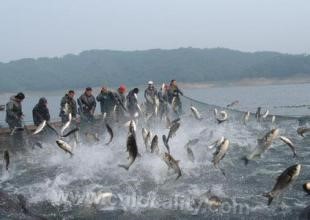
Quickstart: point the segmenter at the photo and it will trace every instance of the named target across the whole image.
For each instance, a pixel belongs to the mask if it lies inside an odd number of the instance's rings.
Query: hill
[[[206,82],[235,81],[243,79],[263,77],[268,79],[281,78],[281,79],[299,76],[310,76],[310,56],[300,55],[292,55],[273,52],[259,52],[251,53],[221,48],[207,49],[185,48],[166,50],[157,49],[142,51],[126,51],[94,50],[84,51],[77,55],[68,54],[62,57],[30,59],[23,59],[0,64],[0,91],[39,90],[45,90],[71,88],[79,88],[87,86],[99,86],[103,84],[114,86],[123,83],[129,86],[142,84],[149,80],[153,80],[160,83],[175,78],[179,81],[190,83],[191,82]]]

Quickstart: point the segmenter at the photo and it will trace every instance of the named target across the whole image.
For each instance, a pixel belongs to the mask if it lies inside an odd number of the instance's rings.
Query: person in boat
[[[92,94],[92,89],[91,87],[87,87],[85,90],[85,92],[79,97],[78,102],[79,108],[79,112],[81,117],[81,121],[86,122],[93,122],[94,120],[94,116],[96,105],[96,100],[94,96]]]
[[[100,107],[102,115],[106,114],[105,119],[108,123],[111,123],[113,121],[114,117],[114,109],[118,104],[118,97],[116,93],[104,86],[103,86],[101,90],[101,91],[96,98],[97,101],[100,102]]]
[[[126,104],[127,110],[131,117],[133,118],[138,117],[141,112],[141,109],[139,109],[138,100],[137,96],[139,92],[139,89],[137,88],[135,88],[130,91],[129,92],[126,97]]]
[[[126,95],[125,97],[126,90],[126,86],[121,84],[117,91],[117,94],[119,102],[115,109],[116,117],[116,121],[119,122],[123,122],[125,118],[125,114],[126,108],[125,110]]]
[[[11,97],[9,102],[6,105],[6,121],[8,124],[10,129],[14,129],[16,127],[22,127],[23,117],[24,116],[22,110],[22,102],[25,98],[25,95],[21,92],[16,95]]]
[[[177,114],[181,114],[182,112],[182,105],[180,97],[181,94],[183,97],[183,93],[178,87],[176,80],[172,79],[174,80],[171,80],[168,92],[168,96],[169,102],[172,106],[173,111]]]
[[[43,97],[41,98],[40,98],[38,103],[35,106],[32,111],[33,117],[33,119],[34,125],[38,126],[40,124],[45,120],[46,122],[50,121],[50,115],[49,110],[47,106],[47,99]]]
[[[69,114],[71,113],[72,118],[75,119],[77,118],[77,105],[75,99],[74,100],[75,93],[73,90],[69,90],[67,94],[65,94],[60,103],[60,111],[59,115],[61,118],[63,124],[65,124],[69,119]]]
[[[145,101],[146,99],[145,103],[146,113],[148,115],[153,115],[155,111],[156,103],[156,101],[154,101],[158,98],[158,94],[157,90],[154,85],[153,81],[149,81],[148,83],[148,87],[146,89],[144,93]]]
[[[163,85],[160,89],[158,93],[159,103],[159,115],[161,119],[162,119],[164,115],[168,114],[168,95],[169,85],[165,84],[163,84]]]

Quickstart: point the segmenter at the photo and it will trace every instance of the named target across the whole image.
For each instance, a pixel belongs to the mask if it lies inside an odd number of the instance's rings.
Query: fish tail
[[[270,205],[274,198],[271,192],[267,193],[264,193],[263,196],[268,198],[268,207]]]
[[[123,165],[119,164],[118,166],[123,168],[128,171],[129,170],[129,166],[125,165]]]
[[[179,172],[178,175],[175,180],[177,180],[182,176],[181,172]]]

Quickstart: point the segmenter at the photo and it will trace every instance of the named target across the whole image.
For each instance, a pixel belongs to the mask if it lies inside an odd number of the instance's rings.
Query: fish
[[[274,114],[271,119],[271,123],[274,124],[276,119],[276,116]]]
[[[41,132],[45,127],[47,123],[47,121],[45,120],[43,121],[38,125],[36,129],[33,133],[33,135],[35,135]]]
[[[190,107],[190,108],[193,115],[194,115],[195,119],[199,120],[199,121],[203,119],[201,116],[201,115],[197,109],[198,108],[196,108],[193,106]]]
[[[162,139],[164,144],[169,154],[170,154],[170,147],[168,143],[168,140],[165,134],[164,136],[163,134]]]
[[[214,112],[213,110],[214,114],[214,116],[217,117],[218,113],[218,112],[217,108],[214,108]]]
[[[189,147],[186,148],[187,152],[187,155],[188,159],[192,162],[194,162],[195,159],[194,154],[191,148]]]
[[[299,135],[301,136],[304,137],[304,134],[310,132],[310,128],[305,127],[301,127],[297,129],[298,136]]]
[[[169,139],[173,137],[174,135],[175,137],[176,132],[179,128],[180,127],[180,123],[179,122],[175,122],[175,124],[174,122],[170,128],[167,139],[167,144],[169,140]]]
[[[286,144],[290,147],[293,153],[293,157],[296,157],[296,147],[295,146],[290,139],[284,136],[280,136],[280,139]]]
[[[59,148],[60,148],[65,151],[65,152],[70,154],[72,158],[73,155],[72,148],[69,144],[64,141],[59,139],[59,140],[56,141],[57,144]]]
[[[128,156],[129,162],[129,164],[127,165],[123,165],[119,164],[118,166],[123,168],[127,170],[128,171],[129,169],[136,159],[136,158],[139,154],[137,145],[135,135],[132,133],[131,132],[128,136],[126,146],[127,144],[127,151],[129,154],[129,158]]]
[[[68,116],[68,121],[63,125],[61,129],[60,134],[63,135],[64,131],[70,126],[72,119],[72,115],[70,112]]]
[[[301,165],[300,164],[296,164],[294,165],[289,167],[285,170],[282,172],[280,176],[278,176],[277,181],[273,188],[270,192],[266,193],[265,193],[262,195],[268,198],[268,205],[270,205],[274,198],[280,195],[283,191],[285,189],[293,182],[296,180],[300,173],[301,169]]]
[[[129,133],[131,133],[135,135],[136,133],[136,124],[134,120],[131,120],[129,124]]]
[[[5,166],[6,170],[8,170],[10,162],[10,157],[9,152],[10,151],[6,150],[4,152],[4,158]]]
[[[151,143],[151,153],[152,153],[156,152],[158,155],[159,151],[158,142],[158,137],[159,136],[155,135],[152,140]]]
[[[110,138],[108,142],[105,144],[107,145],[111,143],[113,139],[114,136],[113,131],[109,124],[107,123],[105,124],[108,132],[110,136]]]
[[[148,133],[148,132],[146,128],[142,128],[142,136],[144,141],[146,137]]]
[[[197,138],[193,139],[192,139],[188,141],[184,147],[186,148],[197,144],[199,141],[199,139]]]
[[[268,114],[269,116],[269,110],[267,108],[266,112],[262,115],[262,119],[263,117],[264,119],[267,118]]]
[[[241,158],[245,161],[245,165],[247,165],[249,161],[256,157],[260,157],[267,149],[269,149],[274,140],[279,137],[279,129],[272,129],[272,130],[266,133],[263,138],[257,140],[258,144],[257,146],[251,154],[243,158]]]
[[[172,108],[172,109],[176,114],[178,111],[178,107],[180,106],[178,106],[176,97],[173,97],[171,104]]]
[[[245,113],[243,117],[243,122],[245,125],[248,121],[250,116],[250,112],[249,111]]]
[[[61,136],[62,138],[70,136],[71,134],[75,134],[78,130],[79,132],[79,128],[77,127],[75,128],[74,128],[65,134]]]
[[[171,121],[169,117],[168,116],[167,114],[166,117],[166,128],[169,129],[170,129],[171,123]]]
[[[210,145],[209,144],[208,148],[211,149],[215,147],[217,147],[223,143],[225,138],[224,137],[223,135],[222,137],[218,139]]]
[[[218,166],[220,161],[224,158],[229,148],[229,141],[228,139],[224,139],[224,140],[217,148],[216,152],[214,152],[212,162],[216,168],[220,168]]]
[[[32,147],[37,146],[42,149],[43,147],[42,143],[38,141],[34,143],[33,145],[34,146]]]
[[[224,122],[228,119],[228,115],[225,111],[221,111],[220,114],[222,117],[223,118],[218,118],[217,116],[216,120],[217,120],[219,124]]]
[[[151,139],[152,135],[150,131],[148,131],[146,136],[144,140],[145,147],[147,150],[150,146]]]
[[[204,206],[202,205],[207,205],[211,207],[213,209],[218,209],[222,204],[223,203],[222,199],[212,193],[211,194],[211,190],[208,190],[208,191],[204,193],[197,198],[194,199],[192,205],[192,207],[198,207],[200,208]]]
[[[177,174],[177,176],[175,180],[179,179],[182,175],[181,168],[180,170],[179,163],[180,161],[179,160],[175,160],[170,154],[165,152],[163,158],[164,162],[167,164],[168,168],[172,168]]]
[[[65,103],[63,110],[64,114],[67,115],[69,114],[69,104],[67,103]]]
[[[310,182],[307,182],[303,184],[303,188],[306,193],[310,194]]]
[[[240,103],[239,102],[237,99],[236,101],[234,101],[226,106],[228,108],[236,105]]]

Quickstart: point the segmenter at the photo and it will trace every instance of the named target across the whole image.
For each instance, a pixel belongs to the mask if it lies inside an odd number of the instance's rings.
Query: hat
[[[139,94],[139,89],[137,88],[135,88],[134,87],[133,92],[137,94],[138,92]]]
[[[21,92],[19,93],[14,97],[21,100],[23,100],[25,97],[25,95]]]
[[[148,84],[149,85],[153,85],[153,81],[149,81]]]
[[[126,90],[126,86],[124,85],[120,85],[120,87],[118,89],[120,93],[124,93]]]
[[[92,88],[91,87],[87,87],[86,90],[87,91],[92,91]]]

